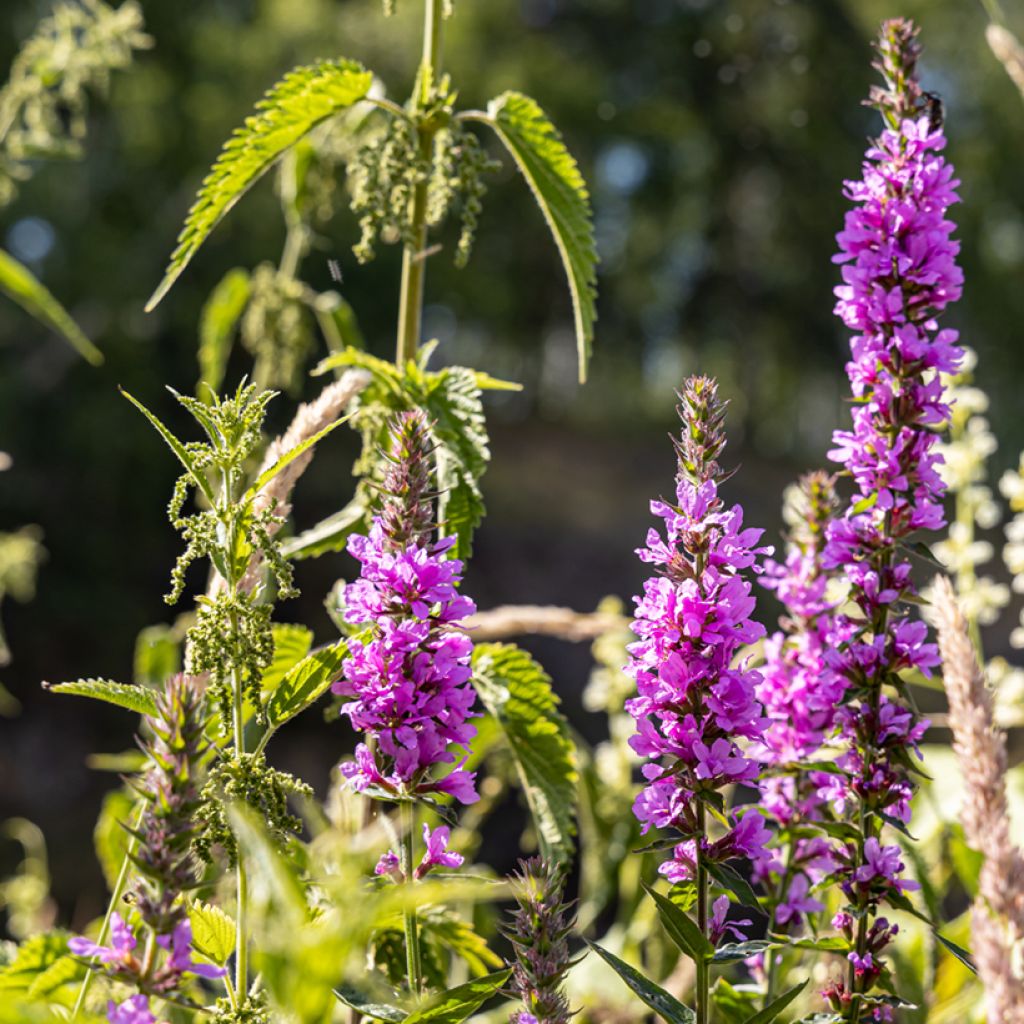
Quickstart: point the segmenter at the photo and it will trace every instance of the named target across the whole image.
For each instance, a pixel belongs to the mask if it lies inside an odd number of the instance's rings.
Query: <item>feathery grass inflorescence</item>
[[[1024,948],[1024,856],[1011,840],[1006,787],[1007,756],[1005,735],[994,725],[993,702],[970,637],[970,628],[947,577],[938,577],[933,587],[933,613],[937,625],[945,688],[949,701],[954,747],[966,785],[961,813],[965,834],[970,845],[984,856],[972,918],[975,959],[984,984],[990,1020],[1015,1024],[1024,1021],[1024,972],[1020,958]]]
[[[569,938],[575,927],[574,904],[563,902],[565,879],[564,870],[537,857],[521,861],[512,881],[513,894],[518,906],[501,930],[512,944],[515,956],[510,991],[523,1005],[510,1015],[510,1024],[567,1024],[573,1016],[564,986],[565,977],[574,963],[570,953]]]

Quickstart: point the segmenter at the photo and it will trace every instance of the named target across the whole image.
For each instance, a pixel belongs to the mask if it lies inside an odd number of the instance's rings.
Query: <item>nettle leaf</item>
[[[69,932],[54,929],[28,938],[18,946],[15,954],[8,964],[0,969],[0,992],[28,991],[43,974],[59,962],[69,957],[67,942],[71,936]]]
[[[348,647],[346,640],[340,640],[329,646],[313,651],[287,672],[273,693],[267,705],[266,714],[271,727],[276,728],[311,706],[328,688],[337,677],[347,653]]]
[[[613,969],[632,992],[653,1011],[670,1024],[696,1024],[696,1013],[660,986],[646,978],[637,970],[597,944],[585,939],[587,945],[603,959]]]
[[[504,961],[488,947],[486,939],[475,931],[471,923],[452,911],[440,909],[432,909],[420,915],[419,926],[424,935],[465,962],[473,976],[483,976],[497,968],[504,966]]]
[[[313,632],[305,626],[289,624],[273,624],[272,629],[274,652],[271,663],[263,673],[261,684],[264,691],[273,690],[279,685],[287,673],[309,654],[313,639]]]
[[[229,139],[205,180],[189,213],[163,280],[147,304],[147,311],[152,310],[165,295],[217,224],[254,183],[305,135],[323,121],[366,97],[372,82],[372,74],[355,61],[337,60],[296,68],[275,85],[257,105],[256,111]]]
[[[236,925],[234,919],[219,907],[199,901],[189,904],[189,919],[192,927],[193,945],[197,952],[218,965],[224,965],[234,952],[236,937]]]
[[[99,700],[145,715],[156,715],[155,700],[152,691],[140,686],[118,683],[110,680],[89,678],[53,685],[44,683],[44,688],[56,693],[79,695]]]
[[[806,979],[805,981],[791,988],[775,999],[761,1010],[745,1020],[745,1024],[771,1024],[780,1013],[789,1006],[806,987],[811,979]]]
[[[336,419],[316,433],[297,444],[281,455],[276,462],[259,475],[250,487],[247,496],[253,497],[290,464],[307,451],[317,444],[330,433],[349,420],[351,416],[347,415]]]
[[[510,969],[504,969],[448,990],[433,997],[427,1006],[412,1013],[404,1018],[404,1024],[460,1024],[470,1016],[489,998],[499,992],[512,973]]]
[[[588,189],[576,162],[565,146],[558,131],[535,101],[517,92],[506,92],[489,103],[486,121],[495,131],[511,155],[529,185],[550,228],[565,267],[573,303],[580,381],[585,381],[592,346],[596,317],[596,266],[598,261]]]
[[[46,287],[22,264],[0,247],[0,290],[30,315],[44,325],[60,334],[92,365],[102,365],[103,355],[85,335],[70,315]]]
[[[203,383],[213,392],[219,392],[224,377],[236,326],[249,300],[251,289],[249,273],[241,268],[232,268],[218,283],[203,306],[200,316],[198,357],[200,373],[200,385],[197,392],[201,394]]]
[[[116,789],[107,793],[104,797],[100,813],[93,831],[94,847],[109,891],[114,892],[127,851],[130,839],[129,834],[124,826],[134,818],[133,811],[136,805],[135,799],[122,789]]]
[[[476,646],[473,661],[473,683],[483,704],[502,729],[514,756],[526,799],[537,831],[541,852],[548,860],[569,861],[573,854],[576,829],[574,811],[575,794],[578,777],[576,753],[567,722],[559,709],[559,699],[552,689],[550,677],[529,654],[513,645],[487,643]]]

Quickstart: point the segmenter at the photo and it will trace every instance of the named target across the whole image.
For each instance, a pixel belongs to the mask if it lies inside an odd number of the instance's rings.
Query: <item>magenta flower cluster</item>
[[[333,692],[349,700],[341,708],[354,727],[375,742],[358,744],[354,760],[341,764],[341,773],[356,791],[376,790],[381,795],[448,794],[465,805],[477,799],[473,773],[463,768],[475,730],[471,721],[476,694],[470,684],[472,643],[459,624],[476,609],[472,600],[458,593],[463,562],[448,555],[454,539],[431,541],[432,523],[423,523],[430,481],[427,462],[430,445],[423,415],[410,412],[393,427],[392,469],[384,484],[386,507],[374,518],[369,534],[349,537],[348,549],[361,565],[360,578],[343,589],[346,622],[369,626],[368,635],[352,638],[342,677],[333,686]]]
[[[701,855],[711,861],[760,856],[768,834],[760,814],[749,810],[724,837],[711,844],[702,825],[702,803],[728,784],[754,781],[760,766],[743,744],[760,739],[766,726],[755,692],[761,676],[743,662],[735,663],[738,650],[764,636],[764,629],[751,618],[756,603],[744,571],[757,569],[758,558],[769,550],[757,546],[762,530],[745,528],[740,507],[726,508],[718,494],[718,467],[714,460],[725,441],[720,435],[721,409],[712,380],[691,377],[680,396],[684,424],[675,505],[655,500],[650,509],[664,524],[664,539],[652,528],[638,557],[658,569],[636,601],[636,617],[632,627],[639,639],[629,647],[629,671],[636,680],[638,695],[625,705],[637,724],[630,746],[647,761],[642,770],[646,782],[633,807],[643,829],[671,829],[686,837],[659,870],[672,881],[693,877],[699,841]]]

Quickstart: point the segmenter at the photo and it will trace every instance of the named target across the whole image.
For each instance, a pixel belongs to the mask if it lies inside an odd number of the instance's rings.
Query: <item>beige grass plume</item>
[[[993,53],[1003,66],[1009,76],[1024,96],[1024,48],[1016,37],[1002,25],[991,23],[986,29],[986,39]]]
[[[979,973],[985,987],[989,1024],[1024,1024],[1024,977],[1021,973],[1020,955],[1024,945],[1024,858],[1011,840],[1005,784],[1007,761],[1005,735],[994,726],[992,700],[969,636],[968,625],[958,605],[950,580],[939,576],[934,583],[933,608],[943,665],[943,678],[950,706],[949,722],[954,736],[954,746],[965,782],[965,795],[961,815],[968,843],[985,856],[979,879],[979,891],[972,910],[973,947]]]

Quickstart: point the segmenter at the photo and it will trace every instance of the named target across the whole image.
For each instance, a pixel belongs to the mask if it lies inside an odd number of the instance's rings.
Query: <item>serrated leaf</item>
[[[271,663],[263,674],[260,687],[265,691],[275,690],[287,673],[309,654],[313,639],[313,632],[306,627],[294,624],[273,624],[272,629],[274,652]]]
[[[404,1017],[404,1024],[460,1024],[471,1015],[489,998],[498,992],[511,975],[511,969],[504,969],[448,990],[432,998],[428,1005]]]
[[[287,672],[273,693],[267,705],[266,712],[270,725],[276,728],[311,706],[337,678],[349,648],[345,640],[340,640],[324,648],[313,651]]]
[[[645,884],[644,889],[655,902],[660,920],[675,944],[694,961],[709,961],[714,953],[714,948],[708,939],[701,931],[697,924],[670,899]]]
[[[30,937],[20,944],[12,960],[4,967],[0,969],[0,992],[27,991],[30,987],[41,975],[55,964],[69,955],[67,943],[71,933],[61,930],[54,930]]]
[[[529,185],[550,228],[566,271],[573,304],[580,381],[584,382],[592,346],[596,316],[596,266],[598,262],[588,190],[576,162],[565,146],[558,131],[535,101],[517,92],[506,92],[489,103],[487,120],[509,152]]]
[[[249,489],[249,496],[254,495],[264,487],[292,462],[317,444],[325,437],[347,421],[351,417],[347,415],[335,420],[313,435],[307,438],[287,451],[271,466],[263,472],[259,476]]]
[[[197,952],[219,966],[223,966],[234,952],[236,936],[236,924],[232,917],[217,906],[199,901],[189,904],[189,919],[192,927],[193,945]]]
[[[248,302],[251,291],[250,279],[247,271],[241,268],[232,268],[218,283],[204,304],[200,316],[198,357],[200,372],[200,378],[196,393],[203,397],[203,383],[213,392],[219,392],[224,377],[236,326]]]
[[[809,982],[809,979],[789,989],[757,1013],[747,1019],[743,1024],[770,1024],[785,1008],[789,1006],[806,987]]]
[[[103,364],[103,355],[85,335],[70,315],[46,287],[22,264],[0,247],[0,290],[40,323],[60,334],[92,365]]]
[[[473,683],[484,706],[499,724],[512,751],[537,832],[541,852],[548,859],[562,862],[572,859],[575,833],[574,802],[578,777],[575,749],[566,720],[559,709],[559,699],[552,689],[550,677],[528,653],[511,644],[477,644],[473,659]]]
[[[475,931],[471,923],[452,911],[431,909],[419,916],[419,926],[422,933],[464,961],[474,976],[483,976],[497,968],[504,966],[504,961],[488,947],[486,939]]]
[[[644,1004],[670,1024],[696,1024],[696,1014],[663,988],[646,978],[637,970],[597,944],[585,939],[587,945],[603,959],[618,975],[629,988]]]
[[[210,484],[205,475],[196,465],[194,459],[185,446],[163,423],[140,402],[129,393],[121,389],[122,395],[130,401],[136,408],[140,410],[163,438],[191,478],[193,482],[203,493],[212,505],[216,505],[216,497]]]
[[[81,679],[54,685],[43,683],[45,688],[54,693],[78,695],[100,700],[145,715],[156,715],[155,699],[152,692],[140,686],[119,683],[103,679]]]
[[[400,1024],[406,1019],[407,1013],[398,1007],[388,1004],[377,1002],[351,986],[345,985],[339,985],[333,992],[341,1003],[363,1016],[376,1020],[383,1021],[387,1024]]]
[[[100,813],[93,831],[94,847],[109,891],[113,892],[128,848],[129,835],[124,826],[132,821],[136,801],[121,788],[107,793],[104,797]]]
[[[756,955],[776,946],[772,941],[756,939],[737,943],[727,943],[715,949],[711,962],[716,964],[737,962]]]
[[[168,291],[214,228],[249,188],[295,144],[317,125],[366,97],[372,82],[372,74],[354,61],[340,60],[323,62],[294,69],[275,85],[257,105],[256,111],[229,139],[205,180],[189,213],[163,280],[147,304],[146,311],[152,310]]]

